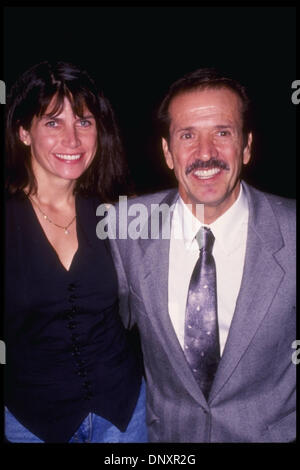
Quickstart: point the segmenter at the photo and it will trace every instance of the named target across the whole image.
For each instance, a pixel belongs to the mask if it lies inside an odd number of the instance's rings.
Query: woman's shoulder
[[[13,193],[7,189],[5,189],[4,192],[4,197],[5,203],[13,204],[14,203],[21,203],[27,200],[27,197],[24,191],[18,191]]]

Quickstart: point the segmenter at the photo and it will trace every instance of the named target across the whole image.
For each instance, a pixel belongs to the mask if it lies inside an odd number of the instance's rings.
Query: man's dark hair
[[[62,110],[65,96],[69,99],[75,115],[82,117],[85,105],[94,116],[97,128],[97,149],[92,163],[76,182],[75,192],[85,195],[98,195],[105,202],[111,202],[116,200],[120,194],[126,194],[127,190],[128,175],[120,137],[113,111],[109,102],[97,88],[95,83],[86,72],[72,64],[64,62],[50,63],[46,61],[34,66],[22,74],[13,86],[8,98],[6,126],[6,185],[10,194],[21,193],[25,187],[29,186],[29,193],[35,193],[37,189],[36,181],[31,166],[30,147],[25,146],[20,140],[19,133],[20,125],[26,130],[30,130],[33,118],[42,116],[53,98],[55,98],[51,115],[55,116]]]
[[[172,100],[177,96],[183,93],[197,90],[226,88],[232,91],[238,95],[241,101],[241,109],[243,124],[243,134],[244,142],[246,145],[248,133],[252,130],[250,100],[247,93],[246,88],[237,81],[223,74],[212,68],[202,68],[187,74],[172,84],[161,103],[157,113],[159,129],[161,136],[165,138],[169,144],[170,134],[169,136],[170,122],[169,107]]]

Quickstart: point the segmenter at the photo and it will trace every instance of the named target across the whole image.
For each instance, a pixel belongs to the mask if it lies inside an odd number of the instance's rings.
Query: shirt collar
[[[248,201],[244,190],[241,183],[240,187],[240,191],[237,199],[231,207],[215,221],[211,225],[205,225],[212,230],[215,238],[215,242],[224,252],[228,254],[234,250],[238,244],[240,239],[240,232],[248,220]],[[174,223],[176,230],[176,238],[178,237],[183,239],[186,249],[199,249],[196,241],[195,236],[203,224],[193,215],[191,211],[179,196],[174,212]]]

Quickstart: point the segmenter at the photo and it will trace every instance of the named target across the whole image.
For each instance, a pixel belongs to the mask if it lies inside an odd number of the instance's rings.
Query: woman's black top
[[[29,200],[14,197],[9,199],[6,206],[5,299],[5,331],[6,353],[5,378],[5,404],[16,418],[33,433],[46,442],[67,442],[90,411],[107,419],[121,430],[125,430],[132,414],[138,397],[141,380],[141,366],[118,315],[118,295],[117,278],[107,241],[99,240],[96,235],[96,225],[99,220],[96,216],[98,201],[77,196],[76,201],[78,248],[68,272],[63,266],[40,225]],[[62,230],[62,237],[66,236]]]

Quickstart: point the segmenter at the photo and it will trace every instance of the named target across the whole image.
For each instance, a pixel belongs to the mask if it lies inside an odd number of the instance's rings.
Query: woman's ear
[[[31,140],[29,131],[25,130],[22,125],[21,127],[20,125],[19,130],[19,137],[20,139],[24,144],[28,146],[31,145]]]

